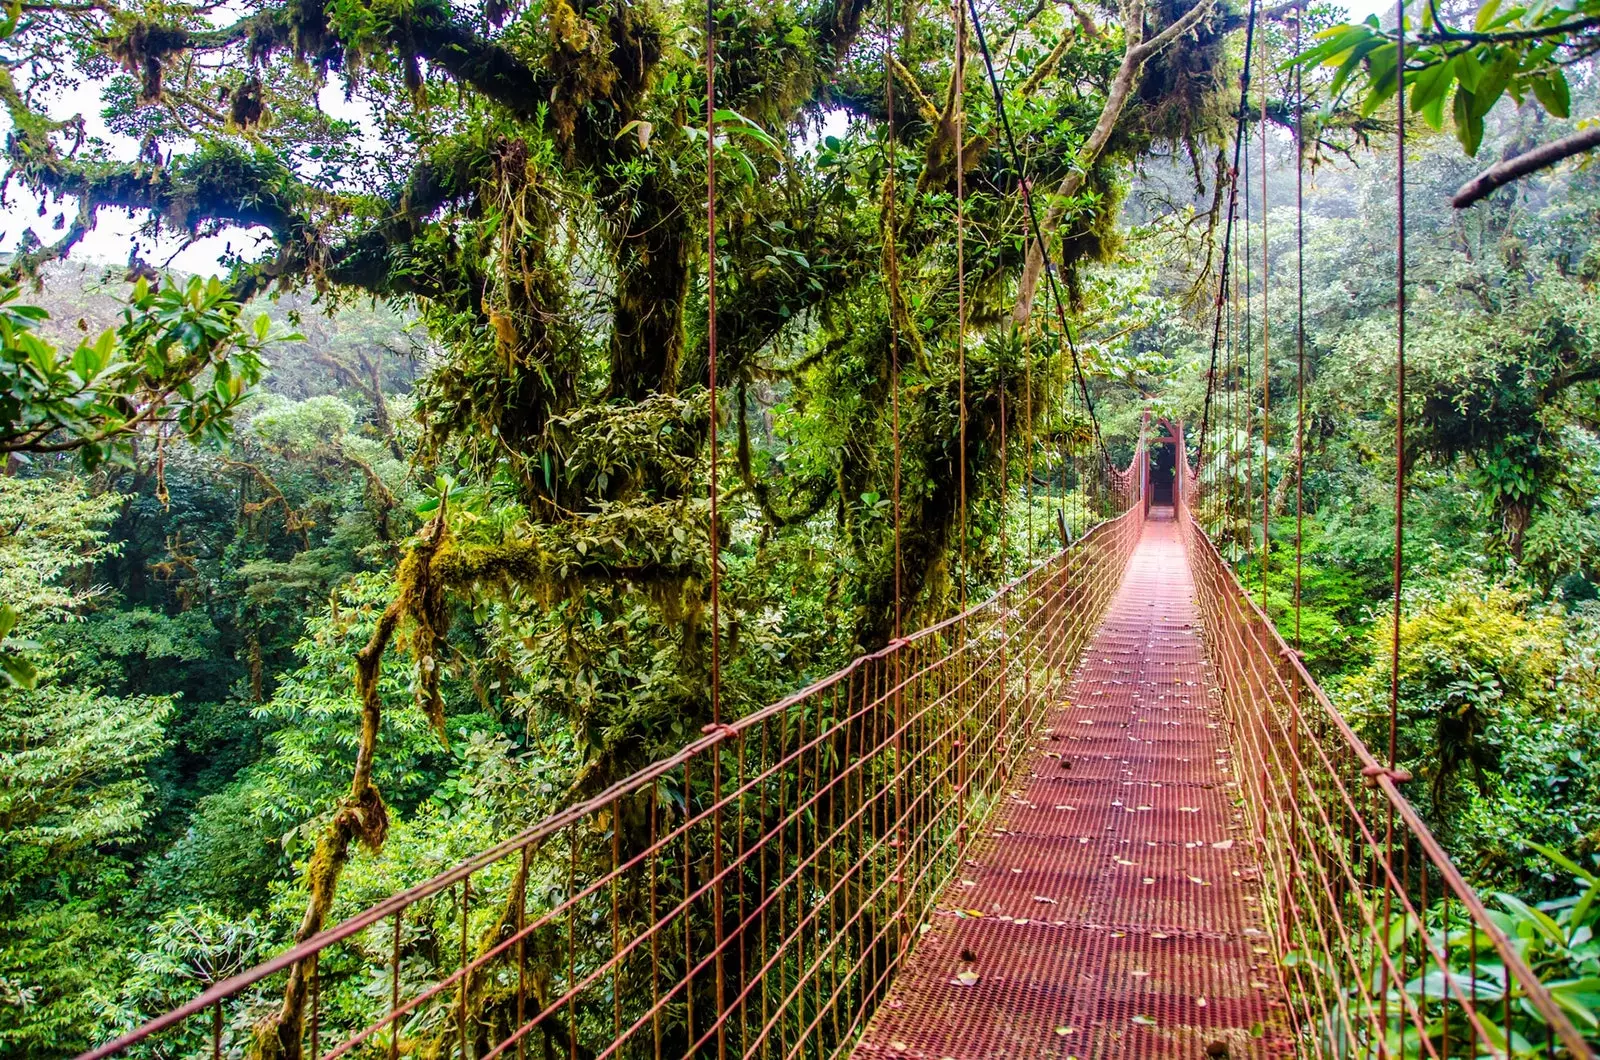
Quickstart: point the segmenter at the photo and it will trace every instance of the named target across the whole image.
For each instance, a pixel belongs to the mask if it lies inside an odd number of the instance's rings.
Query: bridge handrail
[[[1285,699],[1297,714],[1302,701],[1298,693],[1309,689],[1324,722],[1332,726],[1346,748],[1361,764],[1361,774],[1368,786],[1382,793],[1387,807],[1410,832],[1435,872],[1468,914],[1474,929],[1488,938],[1508,977],[1520,986],[1527,1001],[1553,1031],[1552,1046],[1557,1039],[1575,1057],[1591,1057],[1596,1054],[1493,917],[1420,814],[1399,789],[1396,774],[1378,760],[1308,670],[1300,653],[1289,646],[1273,621],[1245,589],[1232,565],[1225,560],[1190,505],[1191,498],[1198,494],[1200,478],[1183,453],[1180,432],[1175,501],[1185,537],[1205,549],[1208,566],[1224,574],[1234,606],[1242,606],[1249,620],[1245,624],[1263,655],[1274,656],[1289,668],[1295,684],[1292,689],[1275,667],[1268,668]],[[1441,955],[1425,937],[1423,943],[1434,963],[1440,965],[1459,1002],[1466,1002],[1459,985],[1448,973],[1448,953]],[[1392,852],[1381,867],[1392,888],[1398,889],[1405,912],[1416,913],[1394,873]],[[1474,1011],[1468,1016],[1474,1028],[1487,1039],[1480,1017]],[[1364,835],[1376,849],[1380,841],[1362,823]],[[1262,629],[1266,631],[1271,647],[1259,644]]]
[[[519,833],[406,890],[400,891],[272,958],[216,984],[182,1006],[145,1023],[140,1028],[81,1055],[80,1060],[100,1060],[177,1023],[204,1012],[213,1005],[393,915],[398,910],[449,889],[469,875],[602,809],[619,797],[635,793],[708,750],[792,708],[796,704],[833,687],[872,662],[888,658],[901,647],[956,627],[1005,600],[1017,586],[1060,560],[1070,549],[1086,548],[1093,539],[1110,532],[1119,517],[1098,522],[1066,549],[1059,551],[966,610],[853,659],[849,664],[781,699],[708,732],[584,800],[572,803]]]
[[[77,1060],[102,1060],[209,1011],[220,1015],[223,1003],[431,897],[437,896],[520,850],[525,851],[655,783],[718,747],[786,714],[797,705],[849,682],[854,676],[908,648],[967,627],[985,613],[999,611],[1001,623],[1011,611],[1013,597],[1023,588],[1046,579],[1069,558],[1093,552],[1112,537],[1111,547],[1128,551],[1126,523],[1136,515],[1142,518],[1143,485],[1136,473],[1146,452],[1142,431],[1130,467],[1125,471],[1112,470],[1114,492],[1124,511],[1092,525],[1077,539],[963,611],[867,653],[801,689],[725,725],[707,726],[704,734],[584,800],[566,806],[520,832],[403,891],[399,891],[265,961],[214,984],[185,1003],[82,1055]],[[464,974],[460,970],[427,993],[407,1002],[408,1007],[436,993]],[[962,653],[977,647],[979,638],[970,637]],[[1003,631],[1002,642],[1010,643],[1010,631]],[[346,1043],[346,1049],[360,1040],[360,1036]],[[694,821],[712,812],[701,811]]]

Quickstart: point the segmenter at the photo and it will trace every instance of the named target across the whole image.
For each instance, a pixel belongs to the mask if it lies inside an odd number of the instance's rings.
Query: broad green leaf
[[[1453,62],[1442,62],[1428,68],[1415,75],[1411,82],[1410,105],[1413,111],[1421,115],[1431,128],[1438,130],[1442,128],[1444,104],[1448,90],[1455,78]]]
[[[1530,924],[1538,934],[1557,947],[1565,947],[1565,939],[1558,925],[1549,915],[1535,908],[1513,895],[1502,892],[1496,892],[1496,897],[1505,908],[1513,912],[1521,922]]]
[[[93,348],[86,344],[81,344],[74,350],[71,361],[71,371],[76,375],[78,379],[86,383],[92,381],[98,373],[98,359]]]
[[[1360,67],[1361,62],[1368,54],[1387,43],[1381,38],[1373,36],[1362,42],[1348,52],[1330,82],[1328,92],[1330,99],[1337,97],[1350,78]]]
[[[0,654],[0,675],[4,676],[10,684],[26,689],[33,689],[37,680],[37,669],[22,656],[11,654]]]
[[[1589,887],[1573,908],[1570,921],[1575,931],[1586,923],[1589,911],[1593,908],[1596,899],[1600,897],[1600,882],[1596,882]]]
[[[1558,851],[1548,846],[1529,840],[1524,840],[1522,845],[1537,852],[1553,863],[1589,883],[1594,884],[1600,881],[1600,877],[1582,867]]]
[[[1386,42],[1368,55],[1367,64],[1369,85],[1367,94],[1360,103],[1359,112],[1362,117],[1370,117],[1396,90],[1396,65],[1399,49],[1391,42]]]
[[[1546,987],[1554,1000],[1566,1011],[1591,1028],[1600,1027],[1600,979],[1599,977],[1588,977],[1580,979],[1547,983]]]
[[[1534,95],[1549,113],[1556,117],[1566,119],[1570,114],[1570,87],[1563,72],[1558,69],[1553,69],[1544,76],[1533,80],[1532,85]]]
[[[1481,145],[1484,131],[1483,115],[1476,109],[1476,95],[1464,87],[1458,87],[1454,100],[1453,111],[1457,138],[1469,156],[1475,156]]]

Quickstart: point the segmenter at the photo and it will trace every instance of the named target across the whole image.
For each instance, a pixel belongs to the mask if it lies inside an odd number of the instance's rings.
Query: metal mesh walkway
[[[1263,1056],[1287,1049],[1278,980],[1261,917],[1262,879],[1245,826],[1220,704],[1208,678],[1189,564],[1170,509],[1153,509],[1117,595],[1069,685],[987,831],[972,843],[968,858],[854,1054],[858,1057],[1031,1058]]]

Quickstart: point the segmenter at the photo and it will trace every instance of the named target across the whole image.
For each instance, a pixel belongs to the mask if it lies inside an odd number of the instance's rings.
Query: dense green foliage
[[[690,5],[246,3],[225,26],[200,9],[125,0],[38,6],[3,28],[10,176],[60,213],[61,243],[24,246],[17,277],[42,269],[43,291],[5,287],[0,438],[22,439],[0,485],[0,782],[0,1055],[61,1055],[107,1037],[681,745],[709,721],[710,561],[719,560],[723,712],[750,710],[1002,581],[1104,512],[1103,458],[1053,316],[1054,279],[1031,266],[1018,174],[977,71],[958,94],[947,11],[911,6],[895,17],[853,0],[719,6],[716,160],[721,520],[713,553],[710,528],[703,28]],[[1212,6],[1006,4],[986,15],[1005,93],[1112,463],[1126,461],[1146,411],[1208,423],[1209,526],[1364,735],[1386,740],[1393,436],[1393,155],[1362,144],[1392,121],[1381,96],[1318,116],[1304,240],[1307,399],[1300,611],[1295,601],[1296,268],[1289,26],[1263,28],[1270,203],[1250,184],[1234,264],[1255,303],[1213,375],[1209,344],[1240,14]],[[1531,840],[1586,864],[1600,853],[1600,301],[1600,175],[1553,170],[1455,215],[1447,203],[1469,166],[1427,109],[1414,130],[1408,513],[1400,750],[1414,798],[1471,876],[1555,948],[1522,901],[1562,900],[1587,870],[1555,865]],[[106,278],[48,263],[113,208],[148,210],[153,226],[190,237],[238,224],[264,233],[262,259],[232,261],[226,282]],[[50,81],[71,75],[102,85],[111,128],[142,143],[129,161],[50,110]],[[1561,904],[1561,976],[1592,975],[1592,901]],[[1474,135],[1508,151],[1551,125],[1535,108],[1501,104]],[[1261,445],[1261,243],[1269,249],[1271,443]],[[343,86],[361,122],[324,115],[317,93]],[[885,110],[885,39],[895,50],[896,123]],[[955,193],[958,168],[966,191],[959,300]],[[1595,86],[1572,73],[1573,107],[1589,105]]]
[[[1572,117],[1573,88],[1568,71],[1576,66],[1581,86],[1587,60],[1600,48],[1600,11],[1591,2],[1522,4],[1485,0],[1465,19],[1455,9],[1444,15],[1438,2],[1408,6],[1405,64],[1408,107],[1436,131],[1442,129],[1448,112],[1460,144],[1469,155],[1477,155],[1484,141],[1487,117],[1502,98],[1534,103],[1557,120]],[[1368,116],[1397,95],[1401,43],[1393,19],[1385,27],[1375,14],[1360,23],[1345,23],[1326,29],[1299,60],[1333,69],[1325,97],[1331,111],[1352,95],[1362,116]]]
[[[1600,188],[1588,170],[1537,177],[1467,213],[1454,213],[1447,202],[1471,164],[1437,136],[1410,165],[1409,240],[1406,611],[1401,633],[1402,763],[1418,776],[1409,791],[1471,875],[1525,894],[1541,895],[1551,867],[1520,844],[1529,839],[1585,857],[1600,851],[1600,771],[1595,760],[1594,579],[1600,576],[1600,450],[1594,430],[1600,355],[1595,326],[1600,307],[1591,283],[1592,235]],[[1394,457],[1394,208],[1392,164],[1381,156],[1365,175],[1323,167],[1310,177],[1304,235],[1306,399],[1301,641],[1308,662],[1375,748],[1387,746]],[[1265,580],[1269,610],[1293,641],[1297,357],[1294,343],[1296,242],[1294,213],[1277,196],[1292,191],[1292,156],[1269,171],[1275,187],[1267,221],[1272,362],[1269,478],[1273,546]],[[1211,516],[1232,545],[1247,586],[1260,596],[1262,496],[1260,302],[1249,322],[1251,361],[1237,355],[1217,400],[1221,439],[1212,452],[1235,476],[1219,486],[1231,514]],[[1493,131],[1498,143],[1515,143],[1539,117],[1526,110],[1503,115]],[[1247,279],[1260,299],[1260,242]],[[1252,199],[1252,238],[1263,239],[1258,201]]]

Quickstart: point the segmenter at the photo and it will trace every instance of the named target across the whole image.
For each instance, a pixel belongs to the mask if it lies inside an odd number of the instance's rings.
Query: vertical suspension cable
[[[976,42],[981,53],[1011,162],[1018,179],[1032,238],[1039,248],[1046,280],[1053,299],[1059,324],[1070,354],[1079,387],[1102,459],[1101,480],[1113,468],[1109,452],[1106,448],[1067,317],[1065,301],[1061,294],[1052,257],[1038,221],[1029,183],[1025,174],[992,57],[975,0],[967,0],[967,8],[971,14]]]
[[[1405,402],[1406,398],[1405,339],[1406,302],[1405,129],[1405,5],[1404,0],[1396,0],[1397,20],[1396,34],[1397,120],[1396,126],[1397,164],[1396,358],[1395,495],[1394,502],[1395,518],[1393,568],[1393,611],[1390,652],[1391,670],[1389,705],[1388,763],[1391,770],[1397,767],[1401,601],[1403,565],[1404,508],[1406,480],[1405,457]]]
[[[1009,581],[1010,564],[1008,526],[1007,520],[1009,487],[1007,417],[1007,379],[1005,363],[1003,357],[998,364],[996,378],[998,388],[1000,480],[998,499],[998,527],[1000,584],[1004,587]],[[1004,655],[1004,642],[1002,642],[1002,671],[1005,672]]]
[[[1034,513],[1034,484],[1033,480],[1034,436],[1032,380],[1032,341],[1024,344],[1024,363],[1025,463],[1025,487],[1024,496],[1026,507],[1026,541],[1024,571],[1031,569],[1034,545],[1033,517]]]
[[[1390,654],[1389,722],[1387,763],[1391,778],[1397,776],[1400,647],[1403,565],[1405,478],[1405,396],[1406,237],[1405,220],[1405,0],[1396,0],[1396,98],[1397,110],[1396,133],[1396,377],[1395,470],[1392,616]],[[1392,875],[1394,861],[1395,809],[1386,799],[1387,813],[1383,855],[1385,871]],[[1380,1026],[1387,1027],[1390,970],[1387,962],[1382,963],[1379,976]],[[1385,888],[1383,917],[1385,938],[1392,934],[1392,888]],[[1511,990],[1506,991],[1508,1008]]]
[[[709,427],[709,505],[711,629],[711,707],[713,724],[720,724],[720,605],[718,495],[718,404],[717,377],[716,270],[715,153],[715,0],[706,0],[706,55],[707,209],[707,335]]]
[[[1232,166],[1229,172],[1229,193],[1223,239],[1223,253],[1219,271],[1208,381],[1200,435],[1197,447],[1197,468],[1203,476],[1205,469],[1205,452],[1216,380],[1219,347],[1222,341],[1225,310],[1228,298],[1234,222],[1237,215],[1238,195],[1238,177],[1249,91],[1254,37],[1257,15],[1257,0],[1251,0],[1246,27],[1247,32],[1245,50],[1240,77],[1240,96],[1237,111]],[[1228,378],[1231,384],[1231,358]]]
[[[957,629],[958,652],[963,661],[963,674],[969,676],[971,663],[966,656],[967,635],[968,513],[966,484],[967,430],[965,343],[967,322],[964,245],[965,229],[965,203],[964,156],[966,24],[962,0],[952,0],[955,29],[954,58],[954,133],[957,225],[956,232],[957,343],[958,388],[958,498],[959,520],[959,608],[963,618]],[[971,774],[964,747],[958,754],[958,780],[960,797],[964,799]],[[958,845],[964,850],[967,840],[963,825]],[[962,680],[963,696],[969,695]]]
[[[1239,457],[1243,467],[1243,477],[1237,497],[1238,509],[1236,517],[1244,536],[1245,558],[1252,557],[1255,551],[1250,509],[1253,498],[1253,473],[1254,469],[1253,438],[1254,401],[1252,308],[1253,280],[1250,274],[1253,255],[1251,224],[1250,181],[1251,158],[1248,147],[1245,152],[1242,182],[1244,187],[1243,226],[1244,255],[1241,265],[1243,274],[1242,369],[1240,400],[1243,428]]]
[[[1260,131],[1261,153],[1261,245],[1262,277],[1261,320],[1263,353],[1261,378],[1262,406],[1262,522],[1263,534],[1260,566],[1261,607],[1270,620],[1267,582],[1270,559],[1270,363],[1270,331],[1268,229],[1269,204],[1268,189],[1267,83],[1264,79],[1261,85],[1261,124]],[[1262,67],[1266,69],[1266,34],[1260,40]]]
[[[1073,532],[1072,527],[1077,523],[1078,507],[1075,503],[1069,504],[1074,494],[1080,491],[1081,485],[1073,439],[1076,421],[1075,393],[1067,381],[1068,359],[1064,352],[1064,338],[1062,342],[1063,349],[1056,352],[1059,375],[1057,382],[1057,396],[1061,403],[1060,419],[1062,427],[1061,446],[1061,528],[1068,532],[1063,535],[1063,547],[1067,544],[1066,537]]]
[[[1231,423],[1229,446],[1226,534],[1231,544],[1238,545],[1238,535],[1235,517],[1238,502],[1243,410],[1241,392],[1245,376],[1243,356],[1248,339],[1246,330],[1247,320],[1242,311],[1241,298],[1249,296],[1245,284],[1248,278],[1240,262],[1247,226],[1245,203],[1241,201],[1241,228],[1237,230],[1230,305],[1233,346],[1233,374],[1230,381]],[[1240,181],[1244,182],[1248,159],[1247,152],[1241,164]],[[1243,198],[1248,199],[1248,185],[1244,186]]]
[[[999,523],[1000,581],[1003,586],[1009,581],[1009,567],[1007,509],[1009,485],[1007,422],[1006,377],[1003,363],[998,372],[1000,436],[999,444],[1000,458]]]
[[[898,294],[891,291],[889,311],[893,460],[894,640],[902,637],[903,605],[902,513],[901,508],[902,459],[899,391],[900,387],[899,340],[894,301]],[[887,131],[887,169],[885,181],[886,219],[884,232],[885,246],[893,261],[892,282],[899,286],[897,195],[897,137],[894,92],[894,1],[884,0],[884,58]],[[905,909],[906,861],[910,854],[905,820],[908,780],[905,774],[905,700],[901,692],[901,655],[897,650],[892,657],[895,792],[894,797],[894,819],[900,822],[895,831],[895,908]],[[896,959],[904,959],[905,951],[902,947]]]
[[[1231,423],[1228,450],[1230,454],[1226,471],[1227,492],[1225,510],[1227,539],[1237,544],[1237,528],[1235,524],[1235,514],[1238,504],[1239,484],[1237,471],[1240,460],[1243,416],[1242,385],[1245,376],[1242,355],[1246,351],[1248,318],[1241,313],[1241,290],[1247,296],[1242,279],[1241,254],[1235,253],[1234,258],[1231,305],[1232,369],[1230,384]],[[1243,242],[1244,234],[1236,232],[1235,239]]]
[[[901,503],[902,460],[899,399],[900,369],[898,358],[899,338],[894,303],[895,294],[891,291],[888,318],[890,354],[890,382],[892,417],[893,468],[892,473],[893,561],[893,639],[899,639],[902,634],[902,520]],[[892,242],[897,237],[896,138],[893,57],[893,0],[885,0],[883,45],[887,130],[884,204],[887,214],[884,224],[884,236],[889,253],[898,254]],[[898,270],[896,266],[894,282],[898,283]]]
[[[709,437],[709,544],[711,616],[711,702],[713,726],[721,725],[720,664],[720,538],[719,517],[716,287],[715,136],[716,114],[716,23],[715,0],[706,0],[705,16],[706,48],[707,240],[707,334]],[[718,1060],[726,1057],[726,1024],[725,1015],[723,850],[721,820],[721,746],[712,749],[713,855],[714,986],[717,1011],[716,1039]],[[686,765],[684,796],[687,804],[693,798],[687,780]],[[688,986],[692,1014],[693,981]]]
[[[965,343],[967,324],[964,245],[965,223],[964,140],[965,122],[965,54],[966,18],[962,0],[953,0],[956,34],[953,76],[955,80],[954,144],[956,163],[956,259],[958,394],[958,491],[960,547],[960,610],[966,612],[968,569],[967,549],[968,541],[966,480],[967,444],[967,425]]]
[[[1059,468],[1061,495],[1058,513],[1058,536],[1062,538],[1062,548],[1067,547],[1066,534],[1059,531],[1068,529],[1066,513],[1067,483],[1067,472],[1069,461],[1069,439],[1070,425],[1069,408],[1062,400],[1064,389],[1065,358],[1058,349],[1056,356],[1056,368],[1052,376],[1053,394],[1051,400],[1046,406],[1046,413],[1055,410],[1055,420],[1059,434]]]
[[[1304,105],[1303,66],[1296,65],[1296,111],[1295,122],[1296,170],[1296,336],[1297,358],[1296,483],[1295,563],[1294,588],[1294,640],[1297,653],[1302,649],[1302,629],[1301,624],[1304,496],[1303,483],[1305,448],[1305,397],[1306,369],[1305,357],[1304,244]],[[1301,41],[1306,9],[1303,5],[1297,13],[1294,37],[1294,50],[1297,55],[1302,51]]]

